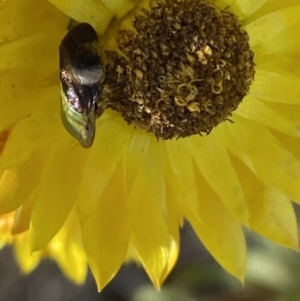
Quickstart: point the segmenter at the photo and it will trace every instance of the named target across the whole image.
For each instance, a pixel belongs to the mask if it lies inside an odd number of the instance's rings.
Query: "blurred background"
[[[272,243],[252,232],[246,231],[248,254],[248,267],[244,286],[221,268],[206,250],[194,233],[190,225],[186,224],[181,232],[181,253],[177,264],[165,282],[159,293],[154,289],[143,269],[134,264],[128,264],[123,266],[117,275],[102,292],[98,293],[93,277],[89,274],[84,285],[80,286],[75,285],[63,275],[55,263],[50,260],[44,260],[35,271],[28,275],[22,274],[14,259],[13,253],[10,247],[6,247],[0,251],[0,300],[15,301],[128,301],[220,301],[300,301],[300,254],[294,251],[283,248]],[[297,216],[300,217],[300,206],[295,207]]]

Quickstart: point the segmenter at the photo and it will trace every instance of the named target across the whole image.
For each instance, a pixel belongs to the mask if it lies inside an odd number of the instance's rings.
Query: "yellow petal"
[[[286,1],[278,0],[268,0],[261,8],[261,9],[253,15],[254,20],[257,19],[262,16],[267,15],[273,12],[284,9],[290,7],[299,5],[299,0],[290,0]],[[252,20],[252,15],[251,18]]]
[[[3,173],[0,179],[0,212],[2,213],[6,213],[12,211],[10,210],[9,201],[8,204],[8,209],[7,207],[7,201],[11,200],[12,199],[17,188],[19,184],[18,173],[17,169],[18,168],[14,167],[10,169],[6,169]]]
[[[174,192],[169,183],[166,183],[166,192],[167,190],[166,197],[167,211],[168,213],[167,220],[169,232],[171,238],[169,255],[165,269],[164,269],[160,283],[164,281],[171,271],[175,265],[177,261],[179,255],[180,245],[180,237],[179,228],[183,223],[183,212],[180,211],[176,194]]]
[[[283,145],[285,149],[286,149],[296,158],[299,163],[300,161],[300,139],[277,132],[273,132],[274,136],[280,141],[281,145]],[[297,112],[298,111],[294,110],[295,115],[290,113],[286,116],[289,116],[291,119],[300,120],[297,116],[298,115],[300,114],[300,113],[299,109],[297,114]]]
[[[0,57],[5,58],[5,59],[0,60],[0,69],[26,68],[30,68],[30,69],[34,67],[44,69],[48,69],[49,73],[57,71],[58,65],[58,49],[60,42],[67,31],[61,31],[57,32],[50,33],[44,34],[37,34],[0,46]]]
[[[255,12],[267,2],[269,0],[236,0],[234,4],[230,7],[230,11],[239,16],[240,18],[238,19],[242,20],[244,18],[249,16]]]
[[[197,136],[189,138],[189,147],[193,153],[195,161],[199,170],[207,182],[211,186],[232,215],[236,218],[236,220],[246,225],[248,224],[248,213],[243,192],[236,174],[234,170],[226,149],[218,137],[216,133],[212,132],[207,137],[197,137]],[[201,199],[201,192],[199,196]]]
[[[218,128],[219,138],[230,151],[243,162],[263,181],[269,186],[274,187],[295,201],[300,202],[300,186],[298,185],[300,181],[300,176],[299,172],[300,168],[300,163],[294,156],[283,148],[267,129],[259,125],[241,117],[235,115],[235,124],[224,123]]]
[[[0,6],[0,43],[8,42],[17,39],[37,33],[46,33],[66,28],[69,22],[69,18],[46,1],[32,0],[22,0],[21,2],[17,0],[11,0],[7,1],[1,1]]]
[[[266,100],[272,102],[290,104],[299,104],[300,102],[299,85],[300,87],[300,78],[292,75],[283,73],[284,72],[278,73],[263,71],[258,69],[255,76],[255,80],[251,87],[250,94],[253,98],[257,98],[262,100]]]
[[[172,180],[172,187],[176,194],[178,198],[188,206],[189,206],[192,211],[198,211],[198,196],[196,188],[195,190],[196,185],[194,171],[194,164],[193,157],[190,151],[190,148],[186,147],[186,140],[178,140],[174,141],[169,141],[166,143],[167,147],[167,153],[169,157],[170,163],[169,168],[170,166],[172,176],[174,176]]]
[[[273,129],[291,136],[300,137],[300,119],[296,120],[288,117],[287,115],[283,115],[281,109],[272,109],[281,106],[277,104],[272,104],[270,105],[266,102],[260,101],[255,98],[249,96],[244,99],[243,104],[240,104],[236,114],[252,120]],[[292,115],[293,114],[292,109],[288,109],[288,105],[282,105],[283,109]],[[295,113],[300,111],[300,107],[296,106],[291,106],[295,109]]]
[[[81,222],[83,223],[86,218],[92,213],[98,202],[114,171],[128,144],[131,132],[127,127],[123,121],[118,122],[114,122],[114,116],[107,112],[98,119],[96,137],[93,146],[90,151],[90,153],[84,169],[77,199],[77,206]]]
[[[295,249],[298,249],[298,244],[297,223],[292,203],[288,197],[277,190],[276,187],[267,187],[262,184],[246,166],[237,159],[233,158],[235,167],[240,177],[243,189],[246,196],[248,211],[249,209],[249,221],[251,228],[272,241],[284,246]]]
[[[14,212],[12,212],[12,213],[0,215],[0,249],[2,249],[5,245],[10,244],[13,242],[13,238],[11,234],[11,229],[13,224],[14,218]]]
[[[103,34],[109,23],[113,17],[113,12],[108,9],[101,1],[93,0],[48,0],[55,6],[60,10],[73,19],[79,22],[87,22],[91,24],[95,29],[98,33]]]
[[[4,182],[3,185],[0,185],[0,190],[5,188],[6,193],[2,190],[0,194],[0,212],[3,213],[10,212],[16,210],[20,206],[25,203],[32,194],[36,187],[36,184],[39,180],[43,169],[46,156],[41,152],[35,152],[30,159],[24,162],[17,167],[15,167],[8,169],[4,172],[2,177]],[[9,183],[9,181],[14,181],[14,187],[11,187],[12,183]]]
[[[135,5],[133,2],[134,1],[126,0],[102,0],[102,3],[111,11],[112,11],[115,16],[119,19],[125,16],[129,11],[133,9]]]
[[[300,22],[299,20],[298,23],[292,25],[286,28],[279,33],[272,37],[266,40],[258,46],[263,48],[265,53],[266,52],[270,54],[276,53],[274,54],[286,54],[291,53],[298,52],[300,47],[300,43],[299,39],[295,38],[295,34],[298,33]],[[255,50],[257,48],[253,48],[254,52],[260,52]],[[300,9],[298,9],[298,12],[300,12]],[[277,42],[280,41],[280,43]]]
[[[266,52],[259,51],[255,53],[255,62],[257,65],[256,70],[259,74],[262,71],[266,72],[270,72],[274,74],[281,74],[287,76],[291,76],[296,79],[299,78],[300,63],[299,56],[298,52],[292,54],[288,54],[284,56],[281,54],[274,54]],[[257,78],[255,76],[255,81]]]
[[[16,210],[15,214],[14,223],[11,231],[12,235],[14,235],[19,234],[28,230],[29,228],[33,203],[34,193],[34,191],[27,200]]]
[[[49,95],[49,99],[46,98],[42,104],[28,117],[19,122],[13,129],[5,146],[5,148],[1,157],[1,170],[4,170],[12,166],[16,166],[32,156],[36,151],[36,150],[44,147],[48,147],[49,143],[55,141],[59,133],[62,133],[62,127],[59,114],[58,115],[57,109],[59,98],[58,91]],[[64,131],[65,137],[69,137]],[[50,112],[57,112],[57,114],[53,114]],[[26,146],[27,147],[21,147],[19,146]]]
[[[19,234],[19,235],[15,237],[14,248],[15,254],[18,262],[21,268],[24,273],[29,273],[38,265],[40,261],[42,256],[42,252],[40,251],[32,253],[32,252],[28,235],[28,233],[24,233],[26,234]]]
[[[35,108],[39,106],[41,101],[48,98],[53,92],[50,88],[41,86],[42,82],[49,78],[49,70],[36,68],[32,68],[28,69],[18,69],[0,70],[0,85],[2,104],[1,102],[0,121],[0,132],[11,126],[16,122],[25,117],[30,115]],[[58,80],[56,75],[56,84],[58,84]],[[56,97],[60,97],[58,93]],[[54,89],[57,91],[57,87]]]
[[[176,203],[177,196],[173,193],[169,191],[167,199],[167,213],[168,211],[167,221],[170,237],[170,249],[165,268],[164,267],[161,277],[161,279],[157,282],[162,283],[168,275],[174,266],[177,260],[179,251],[179,227],[182,223],[182,215],[179,216],[178,212],[180,211],[181,206],[177,206]],[[140,165],[147,151],[151,141],[152,141],[151,136],[145,135],[140,131],[136,131],[132,137],[129,146],[125,155],[125,162],[127,174],[126,173],[127,184],[126,186],[128,191],[132,190],[133,183],[134,183],[139,170]],[[162,146],[161,151],[165,150],[165,158],[168,159],[168,153],[166,149]],[[134,260],[139,260],[139,256],[135,255]],[[177,188],[177,183],[172,186]],[[174,184],[174,177],[172,177],[173,182]],[[170,166],[167,168],[171,170]],[[173,173],[168,173],[168,175],[172,174]],[[181,200],[184,202],[187,200]],[[183,204],[187,206],[187,203]]]
[[[273,46],[276,48],[276,44],[274,44],[272,38],[278,34],[286,30],[290,26],[295,25],[299,26],[300,5],[296,6],[290,7],[265,15],[257,20],[244,27],[250,37],[250,47],[258,46],[262,48],[266,46],[271,50]],[[295,31],[294,34],[295,37]]]
[[[159,281],[160,286],[163,283],[174,267],[177,261],[179,254],[180,247],[179,240],[173,238],[173,236],[171,236],[170,239],[169,253],[167,259],[165,267],[162,272],[161,277],[162,278]]]
[[[58,141],[53,145],[48,159],[45,164],[44,170],[34,198],[34,205],[31,219],[30,232],[33,250],[38,250],[44,247],[53,237],[61,227],[65,221],[75,201],[81,179],[83,167],[85,163],[87,150],[82,148],[70,137],[62,135],[58,137]],[[58,176],[60,180],[57,181]]]
[[[142,132],[134,130],[124,156],[124,162],[126,167],[126,190],[127,194],[131,189],[133,185],[139,170],[139,167],[145,155],[152,140],[150,135],[145,135]]]
[[[124,260],[128,247],[130,230],[126,202],[124,195],[124,184],[123,167],[120,163],[112,176],[111,175],[110,181],[105,189],[103,194],[99,200],[97,206],[92,213],[82,225],[82,235],[84,248],[87,256],[88,262],[95,277],[99,291],[110,281],[117,272]]]
[[[218,196],[212,190],[205,182],[205,181],[198,171],[196,174],[198,194],[202,197],[199,198],[199,212],[189,212],[187,218],[204,245],[222,267],[240,280],[243,281],[246,265],[246,248],[244,236],[240,223],[234,220],[223,203],[218,200]]]
[[[48,248],[51,255],[55,260],[67,276],[71,279],[78,284],[83,284],[86,278],[87,270],[87,266],[86,255],[83,248],[80,235],[81,231],[79,223],[76,216],[76,212],[72,211],[64,225],[57,234],[50,242]]]
[[[251,228],[262,234],[272,241],[289,248],[298,249],[298,239],[297,222],[292,204],[289,198],[274,188],[269,188],[264,191],[263,196],[256,195],[255,199],[249,208],[252,211]]]
[[[155,286],[159,288],[171,251],[171,243],[167,225],[166,198],[163,156],[162,155],[162,146],[153,138],[151,143],[144,158],[140,164],[138,173],[131,191],[128,197],[127,203],[132,232],[132,242],[137,252],[144,267]]]

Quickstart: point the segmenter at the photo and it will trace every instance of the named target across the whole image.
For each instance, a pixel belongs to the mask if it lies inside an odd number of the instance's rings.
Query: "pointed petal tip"
[[[245,282],[245,278],[247,267],[247,265],[245,261],[245,265],[239,269],[233,270],[226,270],[227,269],[225,267],[221,267],[227,271],[231,277],[233,276],[244,288]]]
[[[291,238],[287,238],[285,241],[279,242],[273,242],[276,243],[281,246],[285,248],[291,249],[292,250],[298,252],[300,251],[299,246],[298,237],[289,237]]]
[[[115,275],[109,277],[105,279],[103,277],[99,271],[95,268],[93,268],[90,264],[90,268],[94,277],[96,284],[98,293],[100,293],[109,282],[113,279]]]
[[[159,291],[161,290],[161,283],[162,285],[161,281],[158,281],[152,280],[152,282],[156,290]]]
[[[244,288],[245,282],[245,277],[247,269],[247,261],[245,257],[245,260],[243,264],[238,265],[234,267],[228,267],[220,265],[231,277],[234,277]]]

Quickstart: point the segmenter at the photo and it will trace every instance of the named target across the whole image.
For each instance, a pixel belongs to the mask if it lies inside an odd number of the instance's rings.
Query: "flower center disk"
[[[151,10],[142,10],[139,15],[135,17],[133,24],[135,31],[123,30],[118,32],[117,41],[119,49],[123,55],[118,54],[112,51],[107,52],[109,62],[107,66],[107,84],[111,86],[117,83],[122,83],[122,88],[114,90],[110,96],[110,107],[119,112],[128,123],[154,133],[158,138],[167,139],[190,136],[190,135],[208,133],[221,122],[228,119],[248,92],[254,76],[253,52],[249,49],[248,34],[242,29],[237,17],[227,10],[220,10],[213,4],[204,0],[151,1]]]

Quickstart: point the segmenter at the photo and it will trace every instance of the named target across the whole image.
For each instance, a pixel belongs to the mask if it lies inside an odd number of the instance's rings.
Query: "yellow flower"
[[[159,287],[174,265],[179,251],[179,229],[184,219],[188,220],[203,243],[223,268],[238,278],[243,280],[246,264],[246,249],[242,226],[246,226],[277,243],[293,249],[298,249],[296,222],[291,200],[300,202],[300,144],[299,139],[300,101],[300,44],[298,36],[300,5],[298,0],[220,0],[214,1],[218,8],[234,12],[249,35],[251,49],[255,53],[256,75],[250,91],[231,118],[234,123],[222,122],[205,137],[197,135],[177,140],[157,141],[154,135],[127,125],[116,111],[106,110],[98,120],[95,140],[91,149],[83,149],[63,128],[60,118],[58,67],[58,47],[67,30],[71,18],[79,22],[88,22],[102,35],[110,23],[115,23],[135,8],[134,13],[139,11],[140,1],[122,0],[97,1],[89,0],[53,0],[49,1],[25,0],[20,3],[16,0],[0,2],[0,62],[1,112],[0,122],[2,154],[0,160],[0,213],[1,245],[13,244],[22,269],[27,272],[33,269],[42,257],[49,256],[54,258],[70,278],[79,283],[84,281],[87,265],[91,268],[100,290],[115,276],[125,259],[133,258],[142,264],[156,287]]]

